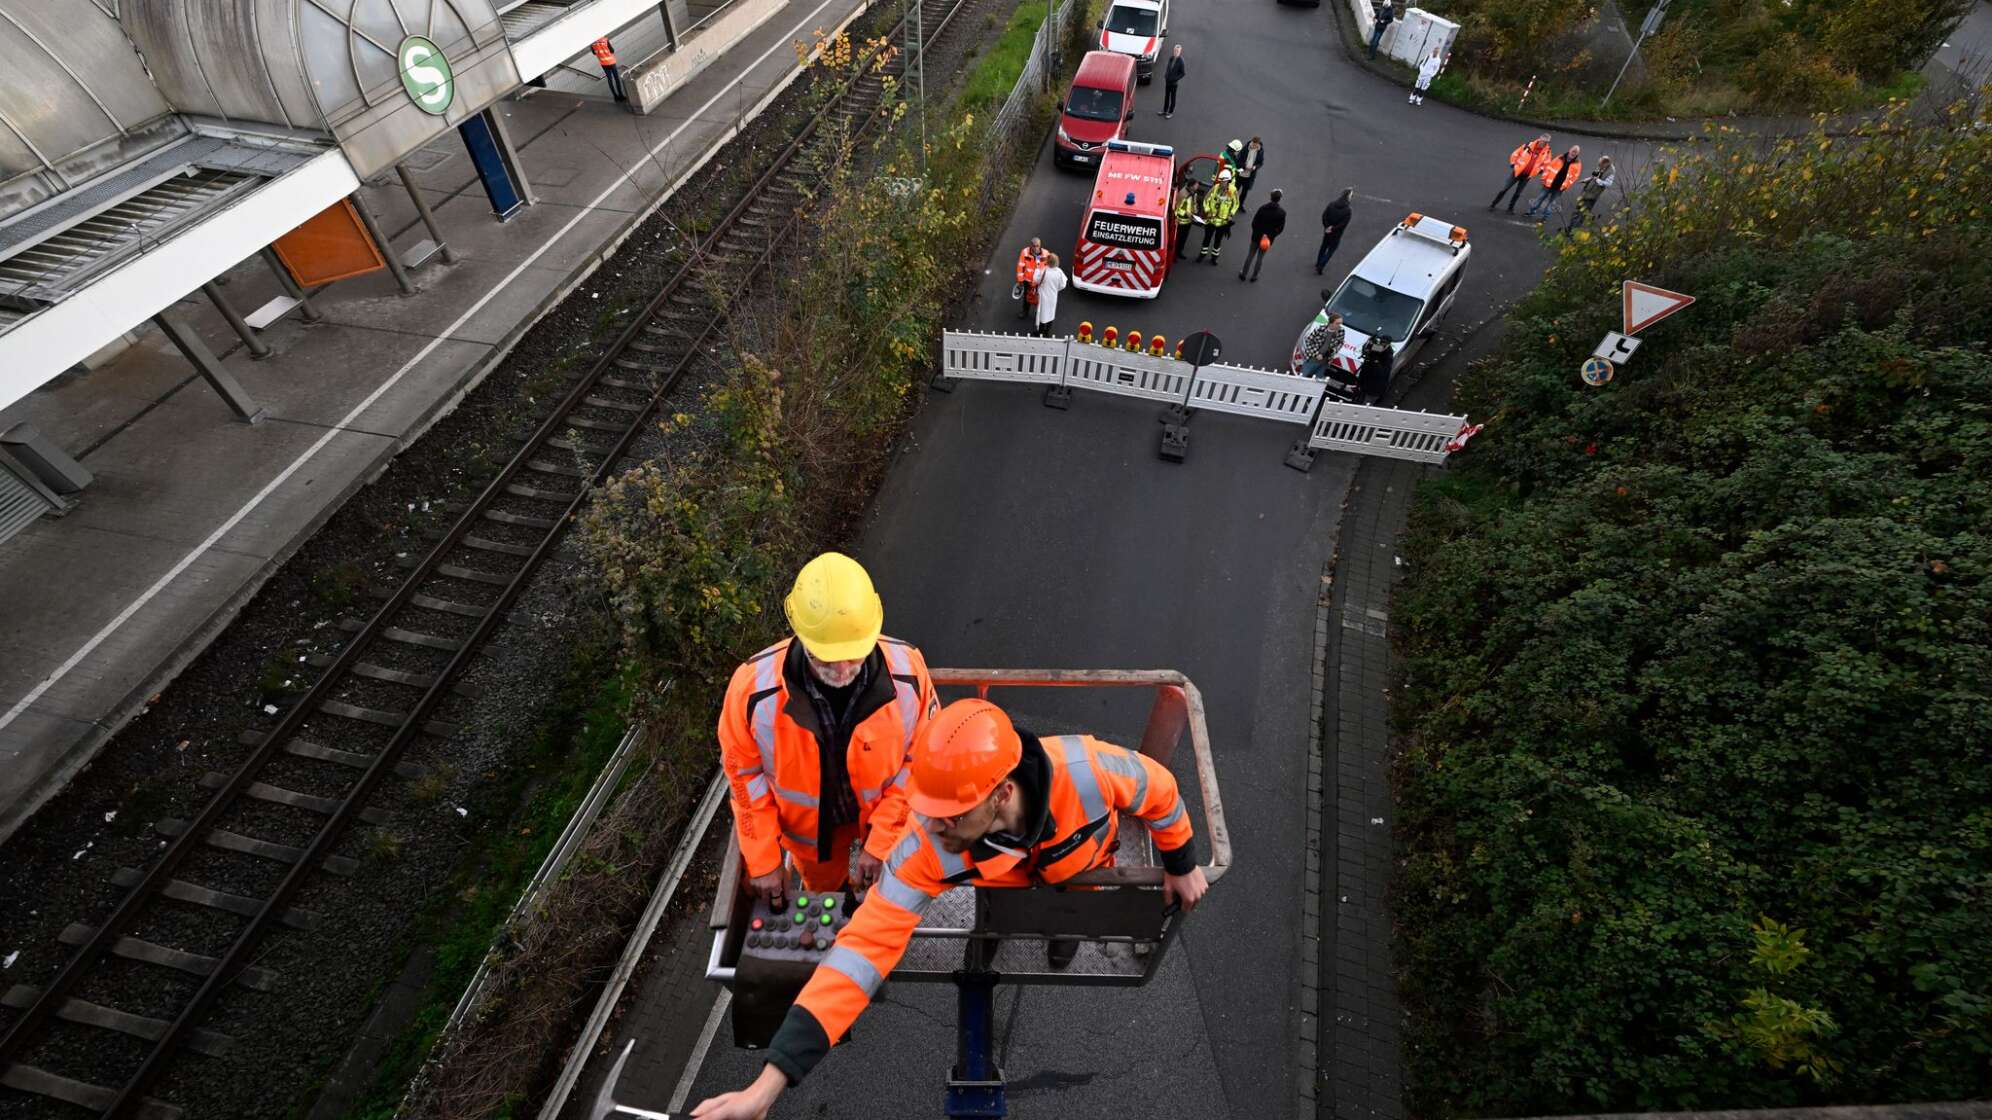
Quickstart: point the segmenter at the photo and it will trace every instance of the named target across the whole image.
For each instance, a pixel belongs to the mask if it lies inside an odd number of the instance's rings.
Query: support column
[[[397,163],[394,168],[409,196],[445,263],[454,263],[457,258],[448,245],[431,209],[404,164]]]
[[[670,0],[662,0],[658,6],[669,45],[674,52],[680,45],[677,29],[670,8]]]
[[[323,316],[311,302],[309,297],[271,247],[266,246],[259,252],[277,279],[287,296],[297,301],[300,314],[307,323],[315,324],[323,321]]]
[[[264,359],[272,353],[270,348],[231,305],[212,279],[202,285],[202,289],[217,310],[240,337],[255,359]]]
[[[364,199],[361,191],[355,190],[349,197],[369,235],[377,246],[386,265],[404,296],[415,294],[416,290],[375,216]]]
[[[501,114],[493,107],[484,110],[482,114],[487,120],[500,155],[503,160],[521,199],[528,205],[535,204],[537,200],[531,192],[529,181],[524,172],[522,163]]]
[[[217,393],[236,416],[247,423],[255,424],[267,414],[226,370],[193,330],[180,321],[169,311],[161,311],[151,319]]]

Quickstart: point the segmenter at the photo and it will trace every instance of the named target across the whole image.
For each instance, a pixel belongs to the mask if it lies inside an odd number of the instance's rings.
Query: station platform
[[[405,297],[385,271],[330,285],[311,297],[325,321],[307,326],[295,311],[260,333],[274,353],[258,361],[199,290],[173,308],[265,411],[258,423],[242,423],[156,328],[148,327],[122,354],[92,370],[67,374],[0,412],[0,431],[26,421],[81,462],[96,478],[67,516],[41,519],[0,546],[0,842],[67,783],[148,700],[201,651],[292,552],[356,491],[502,361],[514,344],[799,73],[793,43],[845,25],[869,0],[786,0],[642,116],[610,101],[590,55],[581,54],[540,89],[498,103],[536,203],[500,224],[459,141],[439,139],[407,162],[456,259],[433,256],[410,275],[418,290]],[[361,188],[398,253],[428,236],[406,190],[391,172]],[[223,290],[232,306],[246,312],[282,294],[270,268],[254,256],[228,273]],[[635,31],[617,47],[628,58],[643,57],[651,30]]]

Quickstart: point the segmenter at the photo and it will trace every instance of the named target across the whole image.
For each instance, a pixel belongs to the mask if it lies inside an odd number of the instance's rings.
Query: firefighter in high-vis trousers
[[[929,903],[953,886],[1022,887],[1063,881],[1085,870],[1111,865],[1117,844],[1117,812],[1133,813],[1149,829],[1162,862],[1164,900],[1193,910],[1208,886],[1196,861],[1191,824],[1171,771],[1152,759],[1084,735],[1037,738],[1015,728],[1002,710],[984,700],[961,700],[940,711],[916,743],[912,766],[911,825],[891,851],[883,873],[791,1008],[767,1051],[767,1064],[748,1089],[707,1099],[691,1112],[698,1120],[761,1120],[784,1088],[800,1081],[854,1022],[904,953]],[[1062,966],[1053,942],[1053,966]]]
[[[865,569],[849,557],[831,551],[804,565],[784,606],[794,635],[761,652],[734,671],[717,728],[740,848],[753,890],[772,900],[785,899],[790,881],[782,860],[785,852],[811,893],[871,885],[908,817],[909,756],[916,734],[939,706],[923,656],[912,645],[881,635],[882,604]],[[854,862],[850,854],[854,842],[863,846]]]
[[[1214,265],[1218,262],[1223,242],[1240,208],[1240,200],[1232,171],[1227,167],[1218,171],[1213,185],[1206,193],[1201,207],[1205,225],[1200,254],[1200,258]]]

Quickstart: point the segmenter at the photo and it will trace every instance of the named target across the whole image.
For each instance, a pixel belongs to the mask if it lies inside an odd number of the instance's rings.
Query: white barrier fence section
[[[1067,353],[1071,345],[1070,339],[947,331],[943,341],[943,374],[953,378],[1055,385],[1063,381]]]
[[[1069,340],[1065,384],[1112,394],[1168,403],[1182,401],[1191,371],[1190,365],[1169,358],[1109,349]]]
[[[1340,403],[1324,401],[1308,443],[1311,448],[1359,453],[1422,462],[1443,463],[1448,453],[1447,445],[1466,425],[1466,417]]]
[[[1325,393],[1323,381],[1265,369],[1214,364],[1199,370],[1188,401],[1191,408],[1307,425]]]
[[[1450,443],[1468,426],[1463,416],[1343,403],[1325,394],[1324,382],[1279,371],[1219,364],[1196,368],[1175,359],[1081,343],[1072,338],[1046,338],[1000,333],[949,330],[944,333],[942,374],[948,378],[1027,383],[1068,389],[1077,388],[1169,404],[1185,403],[1192,409],[1312,426],[1306,441],[1310,448],[1374,455],[1430,463],[1444,463]]]

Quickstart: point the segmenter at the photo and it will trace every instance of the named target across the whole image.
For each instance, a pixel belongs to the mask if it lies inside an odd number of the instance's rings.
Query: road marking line
[[[397,384],[536,261],[647,164],[643,160],[632,165],[562,227],[332,427],[203,540],[0,717],[0,731],[6,728],[220,541],[357,418]],[[733,82],[719,91],[647,153],[646,160],[653,159],[718,102],[736,89],[758,66],[778,50],[790,46],[792,37],[814,21],[834,0],[821,0],[818,6],[745,68]]]
[[[703,1062],[731,1000],[731,990],[722,988],[703,1027],[700,1037],[676,1086],[667,1108],[670,1113],[677,1114],[686,1108],[689,1096],[701,1071]]]

